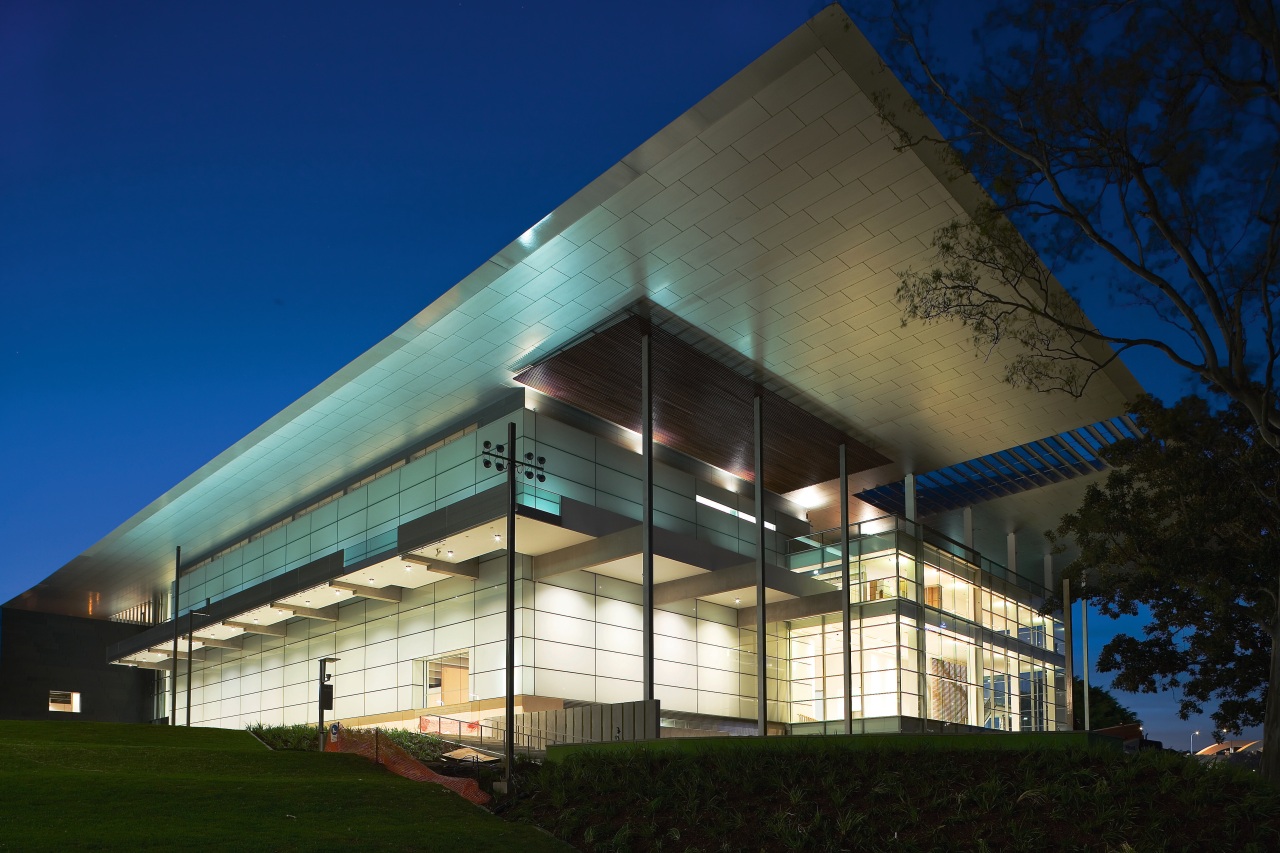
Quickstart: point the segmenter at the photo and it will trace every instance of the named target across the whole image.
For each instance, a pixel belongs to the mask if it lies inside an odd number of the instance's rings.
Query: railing
[[[441,739],[467,746],[485,752],[501,755],[505,747],[505,725],[500,721],[477,720],[473,721],[427,714],[419,716],[419,732],[435,735]],[[516,751],[529,756],[545,753],[547,746],[570,743],[585,743],[589,741],[560,732],[554,732],[517,725],[514,729]]]

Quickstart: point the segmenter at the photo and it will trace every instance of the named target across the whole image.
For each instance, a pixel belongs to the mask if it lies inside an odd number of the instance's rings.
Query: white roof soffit
[[[894,295],[898,265],[925,262],[933,229],[974,205],[982,193],[970,179],[951,180],[928,152],[897,151],[866,96],[869,91],[905,93],[842,10],[828,7],[552,212],[399,329],[169,491],[34,589],[61,598],[73,590],[98,590],[110,599],[97,608],[105,616],[169,584],[175,543],[196,558],[432,434],[511,383],[513,371],[644,297],[696,325],[843,417],[899,466],[925,471],[1117,414],[1138,386],[1121,364],[1093,381],[1084,400],[1013,389],[1003,381],[1004,356],[976,357],[963,330],[952,325],[902,326]]]

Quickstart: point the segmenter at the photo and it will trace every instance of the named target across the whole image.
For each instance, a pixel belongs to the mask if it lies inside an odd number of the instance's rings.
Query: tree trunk
[[[1280,785],[1280,642],[1277,642],[1277,636],[1280,632],[1277,628],[1280,624],[1279,614],[1271,632],[1272,645],[1270,671],[1264,715],[1263,731],[1262,776],[1273,785]]]

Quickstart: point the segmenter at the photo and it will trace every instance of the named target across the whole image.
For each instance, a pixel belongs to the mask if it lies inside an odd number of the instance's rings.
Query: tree
[[[1140,638],[1121,633],[1102,648],[1097,669],[1112,673],[1114,686],[1133,693],[1180,689],[1180,717],[1203,713],[1204,702],[1217,701],[1216,726],[1231,731],[1264,722],[1264,774],[1272,774],[1280,748],[1280,690],[1271,689],[1280,679],[1280,657],[1273,654],[1279,631],[1276,568],[1280,563],[1280,542],[1274,531],[1280,483],[1280,456],[1260,440],[1260,427],[1239,403],[1215,412],[1204,398],[1191,396],[1168,408],[1148,396],[1135,403],[1134,417],[1143,434],[1102,451],[1112,469],[1102,484],[1089,486],[1079,509],[1065,516],[1049,538],[1061,544],[1073,539],[1080,553],[1064,572],[1074,587],[1109,616],[1133,615],[1144,605],[1152,615]]]
[[[930,11],[914,0],[892,0],[890,61],[936,125],[888,89],[874,95],[881,116],[897,130],[899,144],[941,161],[962,181],[970,175],[989,193],[962,218],[937,231],[928,268],[901,270],[898,294],[906,319],[963,322],[980,350],[1016,341],[1006,378],[1017,385],[1082,394],[1090,377],[1129,350],[1151,348],[1244,408],[1259,427],[1258,439],[1280,451],[1280,421],[1276,401],[1280,333],[1275,314],[1280,288],[1280,20],[1276,0],[1079,0],[997,0],[975,40],[979,54],[963,74],[951,73],[929,36]],[[1146,321],[1095,329],[1054,275],[1071,269],[1084,272],[1090,288],[1108,293]]]
[[[1096,685],[1089,686],[1090,710],[1090,726],[1094,729],[1141,723],[1136,713],[1119,702],[1112,693]],[[1084,683],[1079,677],[1073,679],[1074,728],[1084,729]]]

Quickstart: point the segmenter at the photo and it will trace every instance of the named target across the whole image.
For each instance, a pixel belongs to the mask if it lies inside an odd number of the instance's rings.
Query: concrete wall
[[[0,718],[29,720],[60,719],[119,722],[150,722],[156,672],[105,663],[105,647],[142,631],[143,626],[0,607]],[[49,691],[78,691],[81,695],[80,713],[49,711]]]

